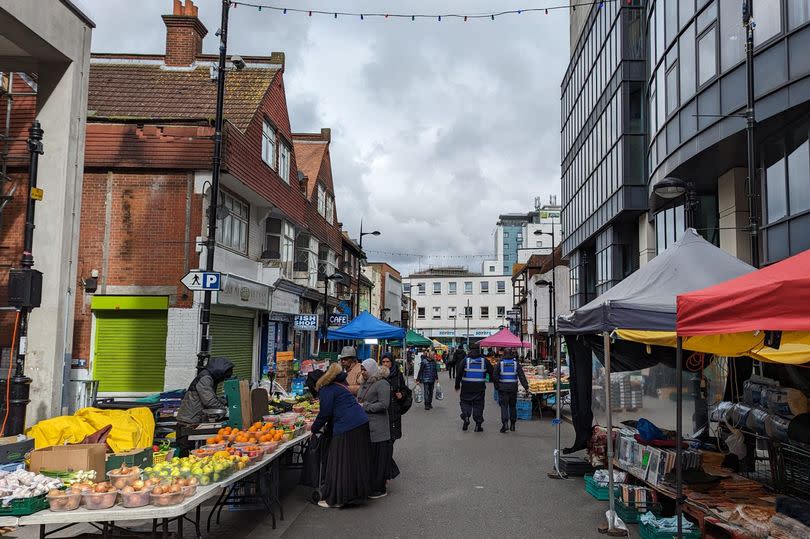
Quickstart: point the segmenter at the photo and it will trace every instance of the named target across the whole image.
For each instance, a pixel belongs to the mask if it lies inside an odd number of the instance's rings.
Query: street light
[[[668,177],[661,180],[654,185],[652,191],[654,196],[666,201],[670,200],[674,200],[685,196],[684,204],[686,225],[687,228],[694,228],[694,211],[697,207],[698,201],[693,183],[672,177]]]
[[[358,263],[357,275],[358,283],[358,289],[356,309],[355,316],[359,315],[360,303],[360,293],[359,289],[360,273],[360,268],[362,261],[365,256],[363,249],[363,236],[368,235],[378,236],[382,234],[379,230],[375,230],[370,232],[363,232],[363,223],[361,218],[359,241],[359,246],[361,253],[361,259]]]

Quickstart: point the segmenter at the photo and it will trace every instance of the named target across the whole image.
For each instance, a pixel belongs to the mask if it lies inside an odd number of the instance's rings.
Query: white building
[[[551,196],[548,204],[542,204],[540,197],[535,198],[535,210],[528,213],[503,214],[499,216],[494,233],[494,258],[485,260],[482,265],[482,274],[487,275],[511,275],[514,264],[525,263],[532,254],[550,254],[552,247],[560,244],[561,238],[560,213],[561,207],[557,205],[556,196]],[[542,235],[534,234],[543,231]]]
[[[485,275],[469,272],[466,268],[455,267],[431,268],[403,278],[405,293],[410,295],[416,303],[415,311],[411,315],[411,327],[425,336],[449,343],[455,338],[459,342],[466,339],[469,334],[470,339],[478,340],[497,332],[500,326],[505,325],[506,311],[512,307],[513,300],[511,275]],[[469,317],[465,317],[465,310],[468,306]]]

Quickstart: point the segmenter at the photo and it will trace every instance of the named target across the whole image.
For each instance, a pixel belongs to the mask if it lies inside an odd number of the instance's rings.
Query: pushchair
[[[329,446],[331,439],[327,434],[313,434],[308,441],[303,456],[303,463],[301,475],[300,484],[314,488],[308,499],[309,501],[316,505],[322,498],[322,489],[325,479],[326,468]]]

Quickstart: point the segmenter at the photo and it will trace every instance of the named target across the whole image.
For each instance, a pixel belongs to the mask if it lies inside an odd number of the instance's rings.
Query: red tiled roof
[[[307,198],[311,200],[312,196],[321,168],[327,146],[327,142],[304,142],[294,139],[293,144],[298,170],[302,172],[307,178]]]
[[[203,64],[191,70],[167,69],[156,62],[140,61],[121,58],[121,64],[109,55],[105,55],[103,62],[95,61],[91,64],[89,81],[88,120],[155,121],[165,120],[180,121],[205,121],[212,122],[215,115],[216,85],[210,78],[209,64]],[[280,68],[276,65],[267,63],[267,67],[248,67],[240,71],[229,71],[226,78],[225,119],[239,129],[244,130],[256,112],[273,79]]]

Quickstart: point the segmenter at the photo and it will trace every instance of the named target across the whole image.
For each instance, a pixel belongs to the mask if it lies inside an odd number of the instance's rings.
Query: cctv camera
[[[246,66],[246,64],[242,57],[237,55],[233,55],[231,58],[231,62],[236,69],[239,70],[243,70]]]

